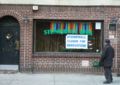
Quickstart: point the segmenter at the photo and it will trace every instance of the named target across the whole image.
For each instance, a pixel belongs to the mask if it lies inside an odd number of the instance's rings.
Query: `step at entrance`
[[[18,70],[18,65],[0,65],[0,70]]]
[[[5,74],[13,73],[17,73],[19,71],[18,66],[19,65],[0,65],[0,73],[4,73],[2,74],[6,73]]]

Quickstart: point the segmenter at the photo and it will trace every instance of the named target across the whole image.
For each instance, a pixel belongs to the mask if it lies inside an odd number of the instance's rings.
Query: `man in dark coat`
[[[104,48],[102,56],[100,60],[100,65],[104,67],[104,73],[106,80],[104,83],[104,84],[108,84],[112,83],[113,80],[112,75],[112,69],[111,71],[113,62],[114,54],[114,50],[112,46],[110,45],[110,41],[111,40],[107,39],[105,41],[106,44]]]

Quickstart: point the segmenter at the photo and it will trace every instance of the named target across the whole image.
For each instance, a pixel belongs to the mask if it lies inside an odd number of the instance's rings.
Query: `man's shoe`
[[[103,82],[105,84],[109,84],[113,82],[111,81],[107,81]]]

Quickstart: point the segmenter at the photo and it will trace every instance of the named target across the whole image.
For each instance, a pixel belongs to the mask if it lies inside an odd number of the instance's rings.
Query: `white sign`
[[[109,39],[114,39],[115,38],[114,35],[109,35]]]
[[[88,49],[88,35],[79,35],[75,34],[77,35],[73,34],[69,34],[67,35],[66,36],[66,49]]]
[[[96,22],[95,25],[95,29],[96,29],[100,30],[101,28],[101,22]]]
[[[82,60],[82,66],[87,67],[89,66],[89,61],[87,60]]]

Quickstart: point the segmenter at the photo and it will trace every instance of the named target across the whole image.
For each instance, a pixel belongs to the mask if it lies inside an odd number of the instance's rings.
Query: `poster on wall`
[[[66,45],[65,43],[66,47],[65,45],[66,49],[88,49],[88,35],[81,35],[73,34],[70,34],[66,35]]]

